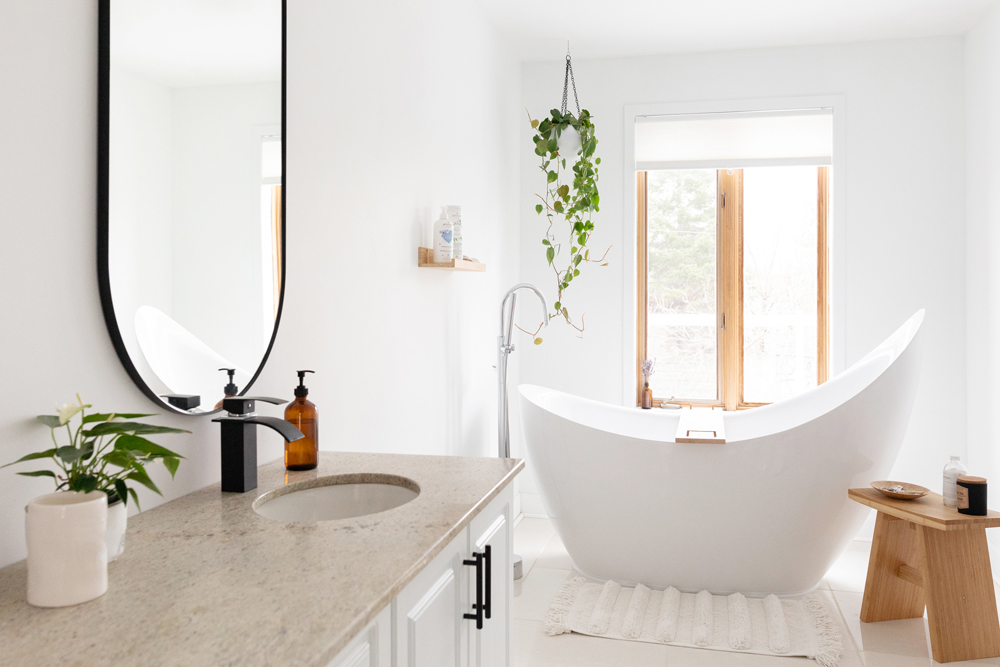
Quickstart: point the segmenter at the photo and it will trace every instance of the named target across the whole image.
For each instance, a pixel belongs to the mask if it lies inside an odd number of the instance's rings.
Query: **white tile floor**
[[[559,586],[572,573],[572,563],[551,524],[547,519],[523,518],[514,529],[514,551],[523,557],[524,577],[515,583],[512,613],[512,667],[744,667],[815,667],[817,663],[806,659],[750,655],[621,641],[572,634],[548,637],[542,629],[544,616]],[[923,667],[939,664],[932,660],[925,618],[868,624],[861,623],[859,617],[871,543],[854,541],[828,573],[821,587],[833,609],[838,611],[844,645],[841,667]],[[949,665],[982,664],[1000,666],[998,658]]]

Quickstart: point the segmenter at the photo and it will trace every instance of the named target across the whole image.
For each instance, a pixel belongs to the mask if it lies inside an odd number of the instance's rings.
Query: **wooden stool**
[[[848,490],[850,499],[878,510],[861,614],[862,622],[874,622],[922,617],[926,604],[933,658],[940,663],[1000,656],[1000,629],[985,528],[1000,526],[1000,513],[989,511],[987,516],[968,516],[944,506],[940,495],[932,493],[915,500],[899,500],[887,497],[870,487]]]

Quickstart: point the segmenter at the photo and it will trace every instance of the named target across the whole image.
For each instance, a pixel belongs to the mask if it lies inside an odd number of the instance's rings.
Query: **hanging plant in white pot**
[[[580,315],[579,324],[572,318],[564,300],[564,294],[574,279],[580,276],[582,267],[589,262],[608,266],[605,260],[608,250],[598,259],[592,258],[588,244],[595,227],[593,213],[599,212],[600,198],[597,184],[601,159],[594,154],[598,143],[589,111],[580,109],[570,57],[567,53],[562,108],[551,110],[549,117],[538,120],[529,118],[534,134],[535,154],[541,158],[540,169],[545,175],[546,193],[537,195],[541,202],[535,206],[536,213],[546,217],[548,225],[541,243],[545,248],[546,260],[554,273],[557,285],[557,298],[552,316],[562,316],[567,323],[582,334],[585,328],[584,317]],[[578,114],[567,111],[568,88],[571,81]],[[541,343],[541,339],[536,337],[535,344]]]

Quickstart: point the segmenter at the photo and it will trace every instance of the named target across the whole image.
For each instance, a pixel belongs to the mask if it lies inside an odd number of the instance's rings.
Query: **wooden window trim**
[[[742,170],[719,169],[717,173],[717,245],[717,275],[721,277],[735,275],[737,280],[717,280],[717,330],[718,350],[717,359],[718,393],[724,410],[735,410],[742,402],[743,335],[742,320],[743,266]]]
[[[647,197],[648,171],[638,171],[636,175],[637,229],[637,309],[637,348],[637,353],[635,365],[636,389],[635,399],[637,406],[641,404],[641,396],[643,389],[642,375],[640,365],[641,361],[646,358],[648,334],[647,327],[648,293],[648,259],[647,226],[648,211],[647,206]],[[653,405],[658,408],[662,401],[654,398]]]
[[[717,399],[682,399],[666,400],[654,397],[653,408],[669,403],[690,407],[705,407],[739,411],[769,404],[744,401],[743,352],[743,174],[741,169],[719,169],[717,173],[717,271],[720,276],[727,275],[727,271],[735,271],[736,280],[718,280],[717,285],[718,340],[717,365]],[[817,384],[823,384],[829,377],[829,252],[828,239],[829,201],[829,167],[818,167],[817,210]],[[640,405],[643,385],[639,362],[647,357],[648,325],[647,319],[648,299],[648,172],[638,170],[636,177],[637,282],[636,373],[636,405]]]
[[[278,184],[272,186],[272,209],[270,215],[272,226],[273,253],[272,262],[274,315],[277,319],[281,295],[282,265],[282,230],[283,222],[281,215],[282,186]]]
[[[829,207],[829,167],[821,165],[818,169],[817,207],[818,215],[817,242],[817,327],[818,341],[817,364],[817,384],[823,384],[829,379],[829,334],[830,330],[829,313],[829,252],[828,237]]]

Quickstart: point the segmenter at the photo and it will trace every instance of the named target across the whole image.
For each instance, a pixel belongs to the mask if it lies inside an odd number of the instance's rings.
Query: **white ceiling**
[[[566,40],[570,40],[574,58],[597,58],[847,42],[964,34],[995,0],[477,0],[500,31],[515,47],[520,58],[527,61],[560,59],[565,56]]]
[[[212,85],[280,80],[281,48],[281,0],[111,0],[112,63],[116,67],[124,67],[168,86]]]

